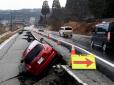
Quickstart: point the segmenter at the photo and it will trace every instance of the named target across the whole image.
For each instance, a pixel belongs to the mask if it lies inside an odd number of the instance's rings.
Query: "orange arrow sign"
[[[86,58],[86,61],[74,61],[73,64],[87,64],[87,67],[91,65],[92,64],[94,63],[90,60]]]
[[[96,63],[94,55],[90,54],[91,55],[71,55],[72,59],[72,69],[96,69]]]

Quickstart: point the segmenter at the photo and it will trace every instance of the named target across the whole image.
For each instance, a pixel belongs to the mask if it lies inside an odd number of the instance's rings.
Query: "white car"
[[[73,32],[72,27],[68,26],[64,26],[60,28],[59,32],[61,37],[68,37],[72,38],[72,36]]]

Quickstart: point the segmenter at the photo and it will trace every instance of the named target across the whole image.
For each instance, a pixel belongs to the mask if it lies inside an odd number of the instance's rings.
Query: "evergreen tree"
[[[90,4],[88,4],[91,10],[91,12],[96,16],[94,17],[101,18],[107,18],[114,17],[114,10],[113,12],[114,4],[114,0],[88,0],[88,3]]]
[[[43,21],[43,16],[40,15],[40,18],[38,22],[39,25],[43,25],[44,24]]]
[[[42,14],[43,16],[44,14],[45,20],[45,24],[47,24],[46,15],[50,13],[50,9],[48,3],[49,2],[45,0],[43,3],[41,12]]]
[[[54,0],[52,6],[52,8],[61,8],[59,0]]]
[[[54,30],[59,30],[59,28],[62,24],[64,18],[63,15],[63,7],[62,9],[59,1],[60,0],[53,0],[52,7],[52,9],[51,14],[49,18],[48,23],[49,24],[53,27],[51,28],[54,28]]]
[[[93,15],[91,14],[88,6],[88,0],[67,0],[66,6],[67,12],[67,16],[71,19],[75,20],[78,19],[82,19]]]
[[[106,8],[105,10],[106,14],[105,12],[104,17],[108,18],[113,17],[114,17],[114,0],[105,0],[106,2]]]
[[[93,13],[95,17],[100,18],[102,18],[106,11],[106,3],[107,5],[106,0],[88,0],[88,4],[90,8],[92,13]]]
[[[61,8],[59,0],[54,0],[52,6],[52,16],[51,14],[52,18],[53,18],[57,20],[58,18],[58,20],[61,19]]]

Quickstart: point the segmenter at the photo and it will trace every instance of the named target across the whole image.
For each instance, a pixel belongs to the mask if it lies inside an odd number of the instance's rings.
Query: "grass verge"
[[[2,43],[13,35],[17,33],[21,30],[23,29],[19,29],[17,30],[12,32],[10,31],[5,33],[1,35],[0,36],[0,45]]]

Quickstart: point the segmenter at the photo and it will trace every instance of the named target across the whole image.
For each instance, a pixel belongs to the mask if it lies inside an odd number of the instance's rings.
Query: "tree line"
[[[87,19],[106,18],[110,18],[114,17],[114,10],[113,12],[114,4],[114,0],[67,0],[66,5],[63,9],[63,7],[61,7],[59,0],[53,0],[52,6],[51,8],[53,9],[50,9],[48,5],[48,1],[45,0],[43,4],[41,12],[43,14],[40,17],[39,23],[47,24],[47,23],[55,26],[57,25],[61,25],[62,22],[66,22],[70,20],[80,20]]]
[[[93,13],[95,17],[100,18],[110,18],[114,17],[114,10],[113,12],[114,4],[114,0],[88,0],[88,4],[92,13]]]
[[[114,10],[113,12],[114,4],[114,0],[67,0],[66,9],[68,9],[71,15],[70,16],[81,18],[87,17],[90,18],[110,18],[114,17]]]

